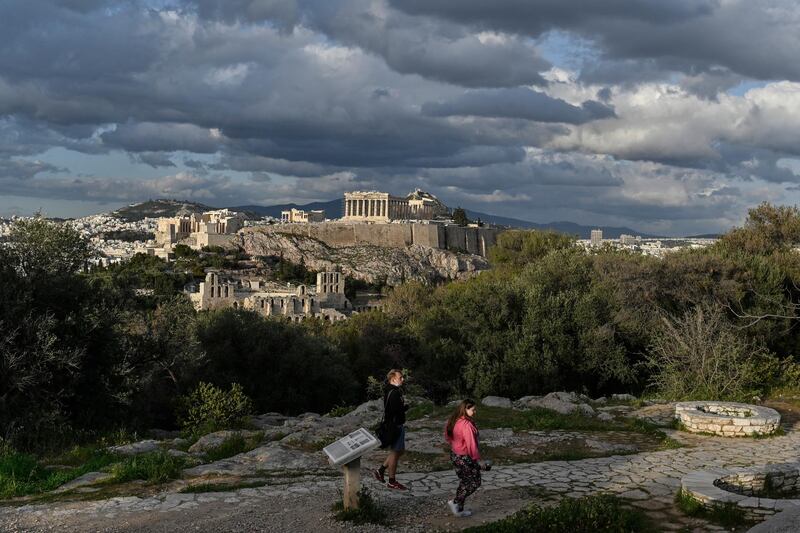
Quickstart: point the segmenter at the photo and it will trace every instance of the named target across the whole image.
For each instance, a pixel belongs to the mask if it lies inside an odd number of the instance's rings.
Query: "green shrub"
[[[576,499],[564,499],[555,507],[544,507],[533,505],[506,518],[496,522],[464,530],[473,533],[561,533],[567,531],[571,533],[627,533],[657,531],[643,512],[622,507],[620,500],[610,495],[600,495]]]
[[[8,447],[0,445],[0,498],[6,498],[46,492],[54,489],[86,473],[99,470],[114,462],[114,456],[104,451],[95,450],[85,455],[84,463],[75,468],[63,470],[50,470],[43,467],[32,455],[15,452]]]
[[[229,391],[225,391],[211,384],[201,382],[191,394],[183,399],[184,416],[182,418],[182,426],[185,433],[189,435],[201,435],[216,431],[244,427],[247,417],[253,411],[252,403],[239,384],[233,383]]]
[[[179,457],[174,457],[165,452],[153,452],[129,457],[113,466],[112,473],[116,482],[123,482],[137,480],[144,480],[151,483],[159,483],[178,478],[184,466],[184,460]]]
[[[208,461],[213,462],[249,451],[257,447],[261,440],[264,434],[259,434],[253,437],[246,438],[240,434],[236,434],[224,440],[221,444],[206,451],[205,456]]]
[[[357,406],[352,405],[346,406],[339,406],[337,405],[328,412],[325,416],[334,417],[340,417],[345,415],[353,411]]]
[[[351,522],[355,524],[363,524],[367,523],[385,525],[388,519],[386,511],[373,499],[366,487],[362,487],[358,493],[358,509],[351,509],[345,510],[341,500],[333,505],[334,518],[339,521],[344,521]]]
[[[679,317],[663,318],[661,330],[656,333],[647,358],[647,364],[652,370],[651,384],[660,396],[672,400],[744,400],[759,392],[764,383],[763,370],[771,358],[765,350],[747,339],[729,323],[720,308],[703,304]]]

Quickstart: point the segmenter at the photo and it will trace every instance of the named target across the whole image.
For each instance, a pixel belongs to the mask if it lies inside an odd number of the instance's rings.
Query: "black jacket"
[[[389,424],[396,426],[404,425],[406,418],[406,408],[402,393],[399,387],[389,384],[384,393],[385,417],[385,421]]]

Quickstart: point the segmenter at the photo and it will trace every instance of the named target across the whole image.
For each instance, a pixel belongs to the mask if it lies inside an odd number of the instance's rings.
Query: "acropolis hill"
[[[430,282],[445,279],[458,279],[487,268],[486,253],[495,243],[499,228],[457,225],[451,219],[450,210],[431,194],[417,190],[402,198],[374,191],[345,193],[343,218],[311,222],[324,217],[324,212],[307,213],[296,209],[284,212],[280,223],[246,225],[242,215],[231,210],[222,210],[183,214],[176,217],[158,219],[157,244],[164,251],[178,244],[186,244],[195,248],[211,245],[237,247],[252,256],[280,256],[318,271],[340,269],[346,276],[369,282],[381,281],[392,285],[411,280]]]

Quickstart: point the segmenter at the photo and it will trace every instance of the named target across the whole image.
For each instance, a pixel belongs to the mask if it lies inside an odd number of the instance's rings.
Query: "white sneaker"
[[[453,515],[457,516],[461,516],[461,511],[458,510],[458,505],[452,500],[448,500],[447,504],[451,511]]]
[[[458,506],[453,500],[449,500],[447,503],[451,511],[454,516],[463,518],[471,516],[473,513],[469,510],[463,510],[459,511]]]

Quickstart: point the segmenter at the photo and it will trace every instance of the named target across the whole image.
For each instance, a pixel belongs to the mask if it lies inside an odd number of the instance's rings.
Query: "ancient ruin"
[[[215,210],[198,214],[194,213],[170,218],[159,218],[156,234],[156,243],[163,248],[170,248],[181,241],[193,248],[199,249],[205,246],[222,246],[228,243],[231,235],[236,233],[244,225],[242,215],[227,209]]]
[[[444,204],[431,194],[417,189],[405,197],[397,197],[385,192],[373,191],[356,191],[345,193],[344,198],[344,215],[342,220],[347,221],[388,222],[398,220],[432,220],[438,217],[449,217],[449,211]]]
[[[339,272],[328,271],[317,273],[317,286],[283,284],[255,279],[238,278],[218,272],[208,272],[204,282],[200,283],[197,291],[188,294],[197,310],[205,310],[225,308],[239,308],[252,310],[266,316],[280,317],[293,322],[298,322],[312,317],[330,321],[344,320],[352,313],[357,311],[353,304],[346,298],[344,291],[345,276]],[[359,310],[364,311],[376,306],[360,303]]]
[[[281,223],[313,223],[324,222],[325,218],[325,210],[315,210],[307,211],[293,208],[289,210],[285,210],[281,212]]]

